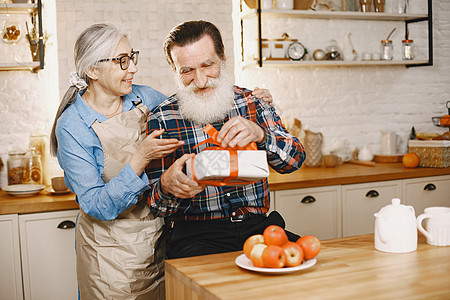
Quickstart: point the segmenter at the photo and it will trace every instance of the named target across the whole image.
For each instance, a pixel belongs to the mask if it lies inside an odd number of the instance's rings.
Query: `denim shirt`
[[[57,159],[64,172],[66,186],[77,195],[77,201],[84,212],[100,220],[112,220],[132,205],[137,203],[138,196],[150,188],[148,178],[144,171],[139,177],[127,162],[118,175],[105,184],[102,178],[104,166],[104,155],[100,141],[91,126],[97,119],[100,123],[108,119],[104,115],[95,111],[86,104],[81,97],[82,93],[78,93],[75,102],[66,109],[57,121],[56,134],[58,144]],[[132,93],[123,96],[123,112],[136,108],[132,102],[140,100],[151,110],[168,97],[148,86],[132,85]]]

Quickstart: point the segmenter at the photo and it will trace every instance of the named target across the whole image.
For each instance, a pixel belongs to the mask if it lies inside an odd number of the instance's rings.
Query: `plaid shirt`
[[[156,129],[166,129],[161,138],[175,138],[186,143],[174,152],[162,159],[151,161],[146,171],[150,180],[151,190],[148,201],[149,206],[157,216],[172,216],[172,220],[205,220],[229,217],[233,212],[237,215],[245,214],[249,212],[259,214],[268,212],[269,207],[269,190],[267,178],[250,185],[214,187],[216,186],[208,186],[193,198],[185,199],[178,199],[171,195],[163,194],[159,186],[159,178],[172,163],[183,155],[189,153],[199,153],[203,149],[213,145],[205,144],[195,149],[192,148],[209,137],[203,130],[206,124],[198,125],[182,118],[178,109],[178,100],[175,94],[155,108],[149,116],[147,134]],[[266,137],[264,142],[258,145],[258,150],[267,150],[267,158],[270,166],[279,173],[290,173],[300,168],[305,158],[305,152],[300,142],[286,131],[274,109],[271,105],[252,96],[250,90],[235,87],[235,102],[234,107],[224,119],[210,124],[218,130],[230,119],[239,115],[256,123],[264,129]]]

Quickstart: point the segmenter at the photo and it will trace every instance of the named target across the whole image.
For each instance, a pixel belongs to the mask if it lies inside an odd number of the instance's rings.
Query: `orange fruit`
[[[450,115],[445,115],[440,118],[440,125],[446,127],[450,127]]]
[[[403,156],[402,161],[403,165],[408,168],[415,168],[419,165],[420,161],[420,159],[418,155],[414,153],[410,152],[412,153],[408,153]]]

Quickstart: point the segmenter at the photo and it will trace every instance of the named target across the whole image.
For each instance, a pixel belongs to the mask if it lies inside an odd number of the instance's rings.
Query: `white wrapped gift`
[[[226,184],[230,185],[255,181],[258,181],[269,176],[269,169],[267,161],[266,151],[256,150],[238,150],[237,153],[238,163],[237,161],[238,171],[237,177],[228,182],[227,179],[230,175],[231,164],[230,161],[230,151],[226,150],[205,150],[186,161],[186,170],[188,176],[197,180],[198,181],[211,181],[226,182]],[[192,159],[194,162],[194,168],[195,178],[192,171]]]

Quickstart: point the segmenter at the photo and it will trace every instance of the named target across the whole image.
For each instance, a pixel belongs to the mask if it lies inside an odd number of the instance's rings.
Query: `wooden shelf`
[[[19,3],[21,4],[16,3],[8,4],[4,3],[0,4],[0,13],[15,13],[22,14],[28,12],[33,12],[38,9],[37,4],[33,4]]]
[[[426,14],[407,14],[381,13],[369,12],[365,13],[361,12],[328,11],[294,10],[261,10],[262,17],[293,18],[301,18],[324,19],[341,19],[358,20],[395,21],[402,21],[422,19],[429,16]],[[244,19],[257,17],[257,9],[253,9],[241,13],[241,18]]]
[[[32,61],[34,62],[24,62],[20,64],[16,63],[0,63],[0,71],[22,71],[27,70],[32,71],[36,71],[40,69],[40,62],[36,61],[38,62]]]
[[[337,67],[341,66],[350,67],[354,67],[381,66],[402,66],[421,65],[429,62],[425,60],[407,61],[386,61],[382,60],[362,61],[305,61],[280,60],[263,60],[264,66],[271,67]],[[254,61],[246,61],[241,63],[241,67],[245,68],[258,66],[258,61],[256,60]]]

